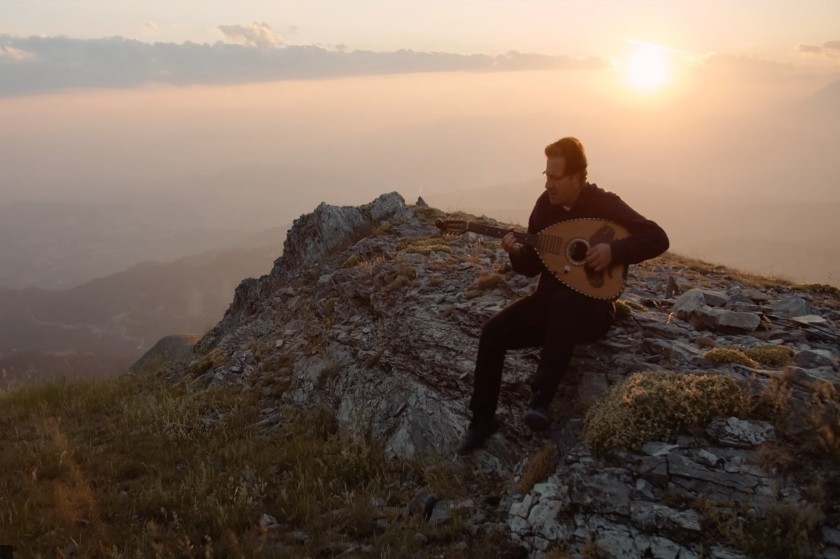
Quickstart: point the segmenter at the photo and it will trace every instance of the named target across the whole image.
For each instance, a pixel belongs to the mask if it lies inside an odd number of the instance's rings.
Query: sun
[[[630,54],[623,66],[624,76],[629,86],[638,90],[649,91],[658,90],[667,83],[669,75],[668,60],[662,49],[652,45],[640,45]]]

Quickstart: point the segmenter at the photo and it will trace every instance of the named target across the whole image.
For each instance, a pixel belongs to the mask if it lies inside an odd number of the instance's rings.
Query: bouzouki
[[[627,266],[623,264],[613,264],[603,271],[597,272],[585,265],[585,255],[590,246],[625,238],[630,234],[623,226],[609,220],[589,218],[583,218],[563,221],[547,227],[535,235],[513,231],[518,242],[533,247],[546,268],[561,282],[577,292],[592,298],[606,300],[616,300],[623,290],[627,274]],[[457,220],[437,220],[436,225],[442,232],[452,234],[463,234],[467,231],[499,238],[504,237],[510,230],[471,221]]]

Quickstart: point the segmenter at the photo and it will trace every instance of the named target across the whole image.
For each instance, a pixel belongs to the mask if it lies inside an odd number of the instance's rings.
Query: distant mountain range
[[[53,291],[31,288],[20,290],[0,288],[0,386],[15,379],[54,376],[98,375],[122,370],[163,336],[178,333],[202,333],[218,322],[231,302],[235,287],[246,277],[258,277],[270,271],[274,260],[280,256],[287,228],[276,228],[251,237],[241,245],[202,253],[169,262],[150,262],[136,265],[124,271],[65,290]]]

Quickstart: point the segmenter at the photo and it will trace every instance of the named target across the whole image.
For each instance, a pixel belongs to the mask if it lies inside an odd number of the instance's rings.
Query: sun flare
[[[651,45],[644,45],[639,47],[629,55],[624,65],[624,75],[629,86],[635,89],[650,91],[660,89],[668,80],[669,71],[667,58],[661,49]]]

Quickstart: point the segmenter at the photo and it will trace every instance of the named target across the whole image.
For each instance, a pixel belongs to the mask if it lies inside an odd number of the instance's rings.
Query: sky
[[[236,26],[247,27],[255,21],[265,26],[264,40],[291,45],[309,45],[383,51],[405,49],[470,54],[474,53],[497,54],[512,50],[574,56],[609,56],[612,49],[626,39],[646,40],[697,53],[728,51],[789,59],[799,43],[816,45],[836,38],[840,7],[835,0],[744,0],[736,2],[719,0],[628,0],[259,0],[145,0],[3,0],[0,33],[27,36],[64,36],[85,39],[118,36],[145,42],[204,43],[233,40]]]
[[[836,0],[759,1],[525,0],[0,0],[0,203],[36,199],[144,201],[156,196],[185,201],[199,192],[221,196],[256,227],[286,222],[321,202],[359,204],[389,190],[398,190],[411,202],[415,196],[533,181],[534,189],[525,199],[539,195],[544,145],[566,134],[581,137],[590,155],[591,175],[632,200],[661,201],[680,195],[689,208],[691,196],[718,199],[736,216],[755,219],[754,200],[806,200],[812,204],[840,204],[840,165],[834,153],[840,141],[840,6]],[[813,220],[796,235],[840,238],[839,224]],[[678,225],[681,206],[651,207]],[[685,231],[675,237],[677,247],[698,239]]]

